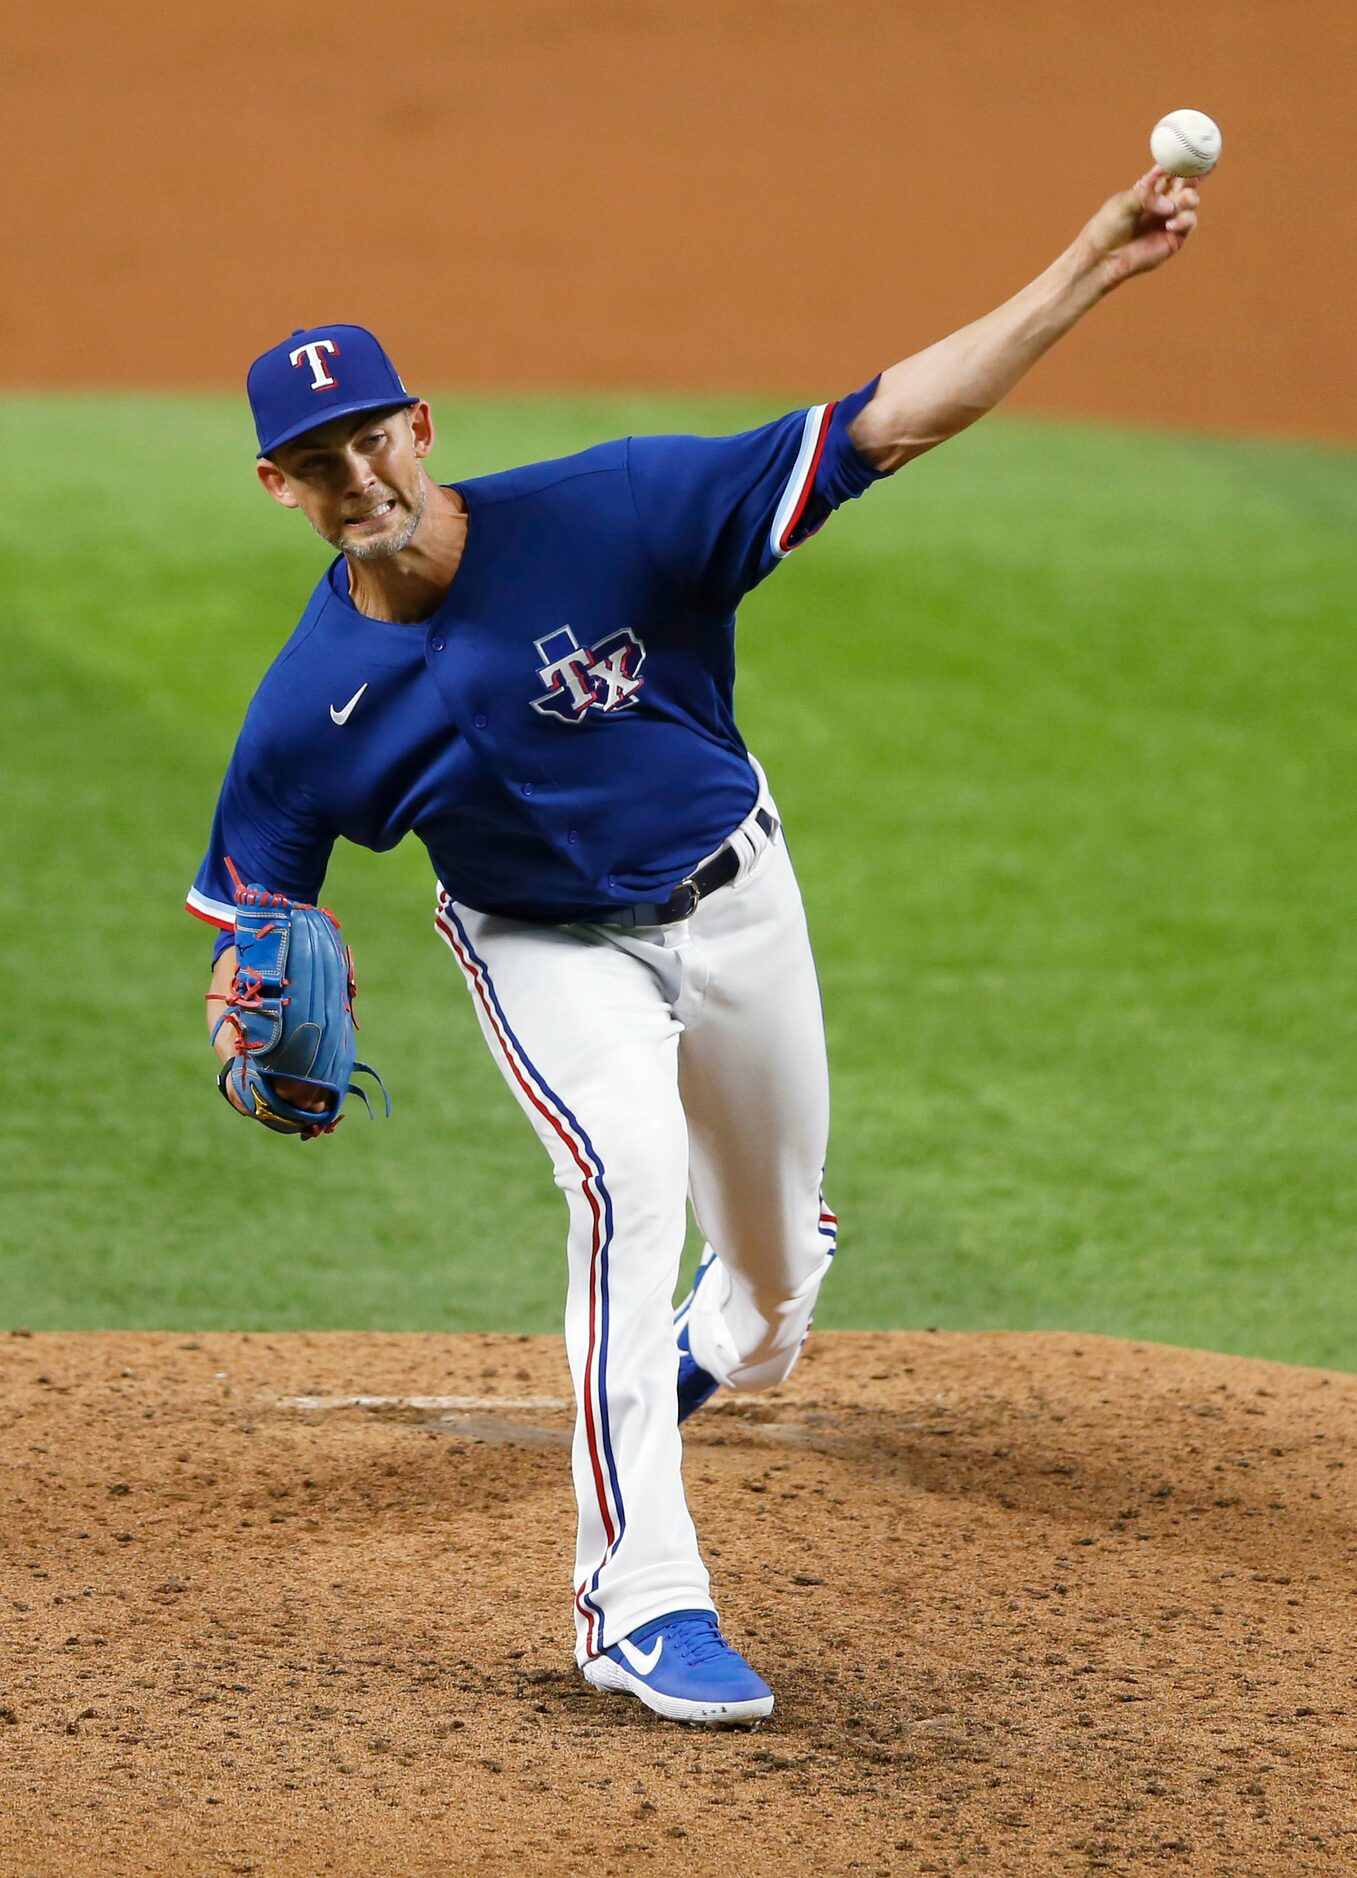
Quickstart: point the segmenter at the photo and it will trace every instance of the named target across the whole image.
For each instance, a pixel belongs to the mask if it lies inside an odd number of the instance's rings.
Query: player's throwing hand
[[[1080,238],[1105,288],[1112,288],[1127,279],[1160,266],[1179,251],[1195,227],[1200,198],[1194,183],[1153,166],[1128,190],[1111,197],[1088,222]]]

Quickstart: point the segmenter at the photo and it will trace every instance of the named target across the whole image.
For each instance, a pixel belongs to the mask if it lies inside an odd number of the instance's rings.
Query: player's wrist
[[[1071,310],[1071,322],[1105,296],[1113,283],[1105,266],[1106,256],[1092,238],[1090,227],[1086,227],[1057,261],[1056,268],[1063,295]]]
[[[237,1112],[248,1116],[249,1112],[236,1092],[231,1076],[232,1065],[230,1059],[221,1065],[216,1077],[217,1087],[225,1099]]]

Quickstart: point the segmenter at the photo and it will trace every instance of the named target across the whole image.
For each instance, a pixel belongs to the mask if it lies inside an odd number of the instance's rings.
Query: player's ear
[[[272,461],[266,458],[258,461],[256,465],[257,474],[261,483],[274,500],[286,508],[295,509],[299,507],[298,500],[289,486],[284,472]]]
[[[429,454],[435,442],[435,429],[430,407],[426,401],[421,400],[408,410],[408,415],[417,458],[423,458]]]

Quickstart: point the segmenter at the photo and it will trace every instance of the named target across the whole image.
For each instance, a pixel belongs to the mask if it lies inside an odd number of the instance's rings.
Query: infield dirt
[[[636,1872],[761,1873],[1351,1872],[1357,1864],[1357,1585],[1352,1456],[1357,1378],[1072,1335],[829,1334],[813,1341],[791,1383],[770,1398],[716,1401],[690,1425],[686,1473],[727,1627],[779,1691],[774,1719],[758,1734],[690,1732],[586,1687],[573,1665],[567,1620],[573,1522],[564,1359],[554,1340],[506,1336],[14,1334],[0,1340],[4,1521],[0,1566],[0,1871],[32,1878],[79,1873],[387,1874]]]

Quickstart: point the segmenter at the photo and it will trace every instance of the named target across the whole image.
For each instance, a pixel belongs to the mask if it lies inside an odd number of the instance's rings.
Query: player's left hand
[[[1153,270],[1178,253],[1195,227],[1200,198],[1195,179],[1174,177],[1155,165],[1128,190],[1111,197],[1090,220],[1079,238],[1091,270],[1096,272],[1107,290],[1132,276]]]
[[[310,1138],[335,1130],[347,1095],[357,1093],[372,1114],[369,1096],[353,1079],[356,1070],[374,1076],[389,1115],[391,1103],[379,1076],[355,1057],[353,1003],[355,992],[352,959],[333,913],[242,880],[228,856],[225,863],[235,882],[234,968],[229,994],[209,993],[224,1004],[213,1030],[213,1043],[223,1060],[217,1084],[234,1108],[275,1132]]]

